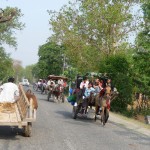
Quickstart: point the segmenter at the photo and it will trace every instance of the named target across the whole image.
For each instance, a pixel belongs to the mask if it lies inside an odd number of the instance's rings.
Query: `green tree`
[[[115,54],[121,51],[126,49],[125,42],[129,33],[137,28],[133,24],[134,20],[132,14],[130,10],[131,6],[133,5],[135,1],[125,0],[121,1],[111,0],[78,0],[75,2],[69,2],[69,6],[65,6],[58,12],[48,11],[51,16],[50,21],[51,29],[54,33],[50,38],[50,39],[59,43],[63,43],[66,47],[66,54],[69,58],[73,67],[77,68],[81,72],[98,71],[99,67],[98,63],[103,57],[107,57],[110,55]]]
[[[40,77],[40,70],[38,66],[38,62],[37,64],[34,64],[32,69],[33,81],[34,82],[36,82]]]
[[[17,9],[19,8],[6,7],[3,11],[0,12],[0,45],[2,45],[4,43],[14,47],[18,46],[17,45],[16,39],[14,35],[15,30],[22,30],[24,26],[24,24],[20,22],[19,23],[19,18],[22,17],[21,10]]]
[[[54,43],[49,42],[39,47],[38,56],[39,54],[39,60],[37,65],[36,68],[38,68],[38,76],[41,78],[46,78],[49,76],[47,75],[53,74],[58,75],[62,74],[63,70],[63,61],[64,47],[56,44]]]
[[[133,57],[134,61],[134,65],[133,70],[134,68],[134,74],[133,79],[135,86],[137,90],[136,92],[141,92],[150,95],[150,60],[150,1],[147,0],[143,3],[142,8],[143,12],[144,16],[144,18],[143,16],[144,21],[141,26],[142,26],[142,30],[138,35],[136,40],[136,44],[137,48],[136,47],[135,53]]]
[[[33,81],[34,83],[34,79],[35,77],[33,73],[33,68],[36,66],[34,65],[28,65],[30,66],[26,66],[24,70],[24,78],[27,78],[31,84]]]
[[[19,19],[22,15],[21,12],[18,8],[6,7],[4,10],[0,9],[0,65],[1,63],[0,68],[1,71],[0,76],[0,80],[2,79],[6,80],[10,74],[10,76],[14,75],[17,79],[18,81],[18,71],[15,71],[19,69],[14,67],[16,66],[13,66],[13,62],[10,58],[10,56],[6,53],[4,47],[3,49],[3,44],[6,44],[10,46],[16,47],[17,45],[16,39],[14,35],[15,31],[23,29],[24,26],[25,25],[20,22],[19,23]]]
[[[24,69],[22,66],[22,62],[19,60],[13,60],[13,64],[14,76],[17,83],[18,83],[22,80]]]
[[[111,105],[112,106],[111,108],[112,110],[122,112],[126,110],[127,106],[127,105],[132,103],[132,81],[130,75],[130,65],[125,55],[119,55],[121,54],[113,56],[113,55],[108,58],[110,59],[104,59],[100,69],[100,72],[108,73],[109,78],[111,78],[113,86],[115,86],[119,92],[119,94],[116,100],[113,101]]]
[[[9,55],[5,53],[4,49],[1,47],[0,48],[0,81],[6,81],[8,77],[14,75],[13,66],[12,60]]]

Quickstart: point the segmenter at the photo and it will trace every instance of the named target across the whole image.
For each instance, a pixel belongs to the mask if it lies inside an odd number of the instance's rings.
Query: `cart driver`
[[[80,89],[88,88],[89,81],[88,81],[86,77],[84,77],[82,82],[80,84]]]
[[[11,76],[8,80],[8,82],[3,84],[3,85],[0,86],[0,103],[4,103],[6,102],[10,103],[14,103],[15,101],[19,99],[19,90],[17,85],[15,84],[14,83],[15,79],[12,77]]]
[[[83,98],[82,96],[83,100],[83,107],[86,107],[88,103],[90,96],[92,97],[95,96],[96,92],[95,94],[95,89],[91,86],[93,86],[92,82],[89,82],[88,85],[87,89],[86,87],[85,90]]]

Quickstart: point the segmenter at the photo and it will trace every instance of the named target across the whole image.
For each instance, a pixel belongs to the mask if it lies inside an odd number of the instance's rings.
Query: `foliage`
[[[13,66],[13,61],[11,60],[9,55],[5,53],[5,51],[3,47],[2,49],[3,44],[6,44],[10,46],[16,47],[17,45],[16,39],[14,35],[16,30],[22,30],[24,26],[25,25],[20,22],[19,23],[19,19],[22,15],[21,12],[18,8],[6,7],[3,11],[1,8],[0,15],[0,50],[0,71],[1,69],[0,76],[0,80],[4,80],[7,81],[8,76],[14,76],[18,82],[19,79],[20,81],[21,75],[18,73],[20,73],[20,69],[22,69],[22,67],[15,64]]]
[[[38,56],[39,54],[39,61],[36,67],[38,68],[38,77],[42,78],[46,78],[49,76],[47,75],[53,74],[58,75],[62,74],[63,70],[62,71],[63,65],[63,61],[64,47],[60,45],[58,45],[54,43],[49,42],[39,47]]]
[[[21,12],[22,11],[17,8],[14,8],[8,7],[3,10],[3,14],[2,14],[0,12],[0,18],[2,18],[2,16],[3,15],[4,19],[5,17],[7,21],[5,22],[0,22],[0,45],[4,44],[4,43],[9,45],[15,47],[17,46],[16,39],[14,36],[15,30],[22,30],[24,26],[25,25],[20,22],[19,23],[19,19],[22,15]],[[10,20],[9,18],[10,16]],[[8,17],[8,21],[7,19]]]
[[[34,65],[28,65],[30,66],[26,66],[24,70],[24,78],[28,79],[30,83],[32,83],[34,79],[33,68],[36,66]]]
[[[142,6],[144,17],[144,23],[141,24],[142,28],[142,30],[138,35],[136,39],[136,43],[137,47],[136,46],[135,52],[133,57],[134,63],[134,68],[133,66],[134,71],[134,75],[133,78],[134,84],[137,88],[137,92],[141,92],[146,94],[149,95],[150,95],[150,66],[149,68],[150,64],[150,1],[145,1],[145,2]]]
[[[77,73],[78,73],[76,68],[71,67],[69,68],[68,69],[64,71],[64,76],[68,77],[68,78],[71,82],[75,80]]]
[[[133,21],[133,17],[130,11],[130,9],[134,1],[127,0],[123,1],[119,1],[105,0],[102,1],[98,0],[78,0],[75,2],[69,2],[69,6],[65,6],[58,12],[48,11],[51,16],[50,21],[51,29],[54,33],[50,39],[59,43],[63,43],[66,47],[67,51],[66,52],[67,57],[70,59],[72,66],[78,69],[82,73],[94,71],[98,72],[98,66],[99,66],[97,62],[101,61],[102,57],[105,57],[110,55],[115,54],[122,50],[126,49],[123,43],[125,42],[129,32],[134,31],[136,28],[135,24],[137,24]],[[136,18],[137,22],[139,20]],[[133,23],[134,22],[134,26]]]
[[[12,60],[9,56],[9,55],[5,53],[4,49],[1,47],[0,48],[0,81],[4,81],[7,80],[8,77],[13,75],[13,67]]]
[[[21,61],[17,60],[13,60],[13,64],[14,76],[17,83],[20,82],[23,76],[23,75],[24,67],[23,69]]]
[[[116,87],[119,93],[119,95],[116,100],[113,101],[111,105],[113,111],[117,111],[121,112],[125,110],[126,110],[127,106],[128,103],[129,105],[132,101],[132,81],[130,76],[129,63],[127,60],[126,56],[121,55],[117,55],[115,56],[111,56],[108,58],[103,60],[102,64],[100,66],[100,72],[107,72],[109,76],[112,80],[112,85]]]

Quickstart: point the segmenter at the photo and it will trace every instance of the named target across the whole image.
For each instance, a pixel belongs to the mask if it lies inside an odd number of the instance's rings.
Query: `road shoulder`
[[[118,114],[111,112],[110,111],[110,115],[109,120],[111,121],[119,124],[122,125],[127,128],[140,133],[150,137],[150,125],[146,124],[143,123],[133,119],[129,118],[126,117],[121,115],[122,114]]]

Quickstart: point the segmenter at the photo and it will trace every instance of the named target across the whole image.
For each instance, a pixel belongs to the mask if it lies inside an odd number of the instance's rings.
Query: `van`
[[[29,86],[30,84],[28,80],[29,79],[22,79],[22,82],[19,83],[24,86]]]

